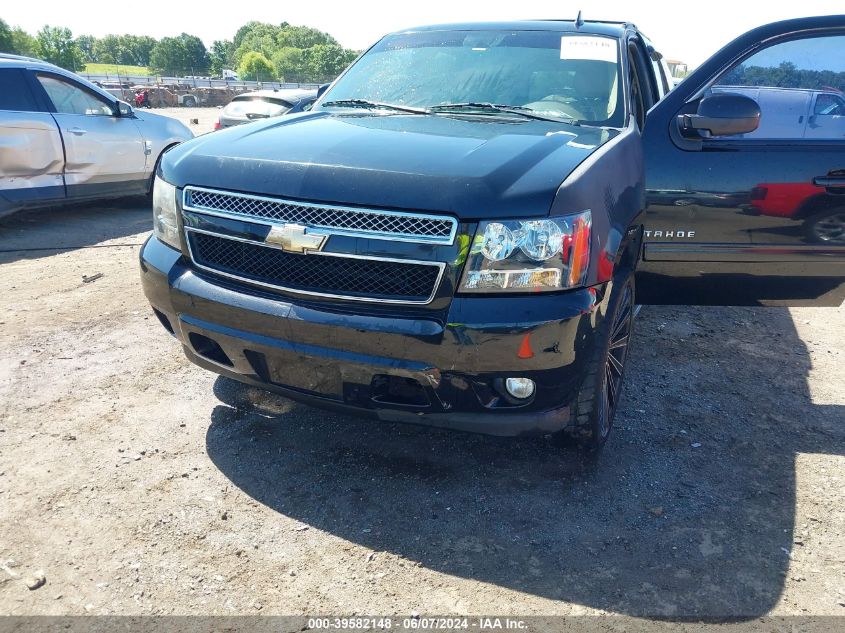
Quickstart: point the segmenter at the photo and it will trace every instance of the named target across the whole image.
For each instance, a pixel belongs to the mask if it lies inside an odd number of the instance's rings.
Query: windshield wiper
[[[530,108],[523,106],[498,104],[483,102],[450,103],[431,106],[430,108],[420,108],[395,104],[371,101],[363,99],[342,99],[325,102],[321,107],[338,107],[376,109],[381,109],[416,114],[430,114],[444,112],[475,111],[513,114],[532,119],[565,123],[575,125],[580,125],[575,119],[564,117],[547,116],[536,112]]]
[[[558,117],[542,115],[525,106],[497,104],[485,102],[466,102],[464,103],[451,103],[432,106],[428,110],[432,112],[468,111],[499,112],[519,115],[527,118],[548,121],[560,122],[575,125],[580,124],[574,119],[566,117]]]
[[[427,110],[421,108],[417,108],[388,103],[374,102],[362,99],[343,99],[326,102],[322,104],[322,107],[345,107],[354,108],[381,109],[418,114],[430,114]]]

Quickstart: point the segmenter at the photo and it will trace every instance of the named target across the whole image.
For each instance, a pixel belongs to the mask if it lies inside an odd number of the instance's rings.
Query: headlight
[[[180,249],[180,244],[178,222],[178,213],[176,201],[177,190],[174,186],[155,176],[153,194],[153,208],[154,234],[159,240],[176,249]]]
[[[589,261],[591,230],[591,212],[585,211],[577,214],[549,219],[481,222],[470,250],[460,288],[464,292],[535,292],[552,291],[581,286],[585,282]]]

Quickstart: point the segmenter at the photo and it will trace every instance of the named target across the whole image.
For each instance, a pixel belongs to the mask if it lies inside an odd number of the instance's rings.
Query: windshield
[[[259,97],[250,97],[242,98],[236,97],[225,109],[226,115],[239,115],[244,116],[248,113],[263,116],[271,117],[283,114],[289,110],[291,106],[290,104],[281,100],[275,100]]]
[[[322,104],[352,100],[425,108],[458,103],[485,103],[526,108],[535,113],[563,119],[573,119],[585,124],[622,127],[624,123],[622,92],[619,88],[619,65],[618,42],[615,38],[544,31],[433,31],[388,36],[378,43],[347,71],[321,100]]]

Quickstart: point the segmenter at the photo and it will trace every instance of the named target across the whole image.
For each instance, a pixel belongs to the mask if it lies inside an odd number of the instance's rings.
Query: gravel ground
[[[195,136],[198,136],[213,131],[214,124],[218,119],[222,108],[212,107],[196,107],[192,108],[180,107],[169,107],[165,108],[154,108],[148,111],[156,114],[160,114],[181,120],[184,123],[191,129]],[[196,124],[191,122],[192,118],[198,121]]]
[[[149,208],[132,203],[25,213],[0,221],[0,511],[0,614],[411,614],[621,614],[667,618],[683,616],[845,615],[845,377],[845,309],[644,307],[638,321],[623,400],[612,437],[596,465],[547,439],[510,440],[368,421],[318,411],[269,395],[265,399],[276,415],[259,416],[233,407],[246,389],[192,366],[154,318],[141,292],[137,268],[138,247],[150,229]]]
[[[190,365],[150,313],[137,281],[137,249],[149,228],[149,212],[142,204],[115,207],[77,208],[19,215],[0,222],[2,309],[0,347],[0,612],[17,614],[146,613],[467,613],[568,614],[603,612],[645,615],[845,614],[845,512],[842,505],[845,404],[843,309],[645,308],[640,316],[624,399],[612,438],[597,466],[547,440],[506,440],[358,420],[268,398],[279,414],[266,418],[230,407],[244,389]],[[47,582],[35,591],[24,584],[41,569]]]

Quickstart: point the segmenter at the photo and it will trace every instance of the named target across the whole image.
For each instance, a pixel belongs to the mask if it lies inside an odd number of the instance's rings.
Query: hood
[[[166,154],[162,166],[164,178],[177,186],[194,185],[309,201],[399,209],[450,212],[463,219],[526,217],[547,214],[560,184],[577,165],[619,132],[515,117],[420,115],[322,112],[297,114],[241,126],[195,139]]]

